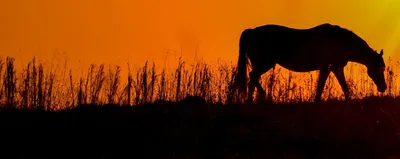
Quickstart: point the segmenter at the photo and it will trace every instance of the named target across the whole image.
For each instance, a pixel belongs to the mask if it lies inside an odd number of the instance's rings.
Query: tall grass
[[[230,63],[219,60],[214,64],[198,61],[192,65],[188,65],[180,59],[174,71],[168,71],[164,69],[158,72],[154,62],[151,66],[146,61],[142,67],[136,70],[131,70],[129,63],[127,69],[128,74],[121,76],[121,66],[109,65],[107,69],[104,65],[90,65],[86,75],[76,76],[64,64],[63,69],[55,68],[46,69],[42,63],[38,63],[34,57],[21,72],[17,72],[14,67],[14,58],[8,57],[0,60],[0,104],[7,107],[28,108],[35,108],[49,110],[58,110],[84,104],[102,105],[106,104],[123,105],[136,105],[149,103],[157,101],[179,101],[188,96],[199,96],[211,103],[229,103],[236,102],[238,97],[230,91],[232,86],[236,69],[235,63]],[[267,94],[267,99],[279,103],[312,101],[315,95],[318,72],[300,73],[287,70],[278,65],[263,75],[260,81]],[[346,66],[345,74],[351,93],[351,99],[360,99],[367,96],[375,95],[395,97],[400,96],[400,87],[397,75],[400,64],[389,58],[386,62],[388,67],[385,73],[388,86],[386,93],[378,93],[373,82],[367,75],[365,66],[351,62]],[[323,100],[335,99],[343,100],[344,98],[341,88],[333,74],[329,75],[323,94]]]

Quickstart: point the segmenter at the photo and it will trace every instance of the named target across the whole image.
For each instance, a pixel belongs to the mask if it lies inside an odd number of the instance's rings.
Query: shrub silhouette
[[[33,58],[20,73],[14,69],[14,58],[8,57],[0,61],[0,81],[1,85],[0,94],[0,105],[19,108],[54,110],[56,111],[85,104],[101,105],[106,104],[131,106],[163,101],[180,101],[188,97],[200,97],[208,103],[223,104],[241,102],[246,98],[233,91],[236,69],[234,65],[219,60],[217,65],[212,67],[208,63],[198,62],[188,68],[183,61],[179,62],[175,71],[169,72],[163,68],[159,73],[154,64],[149,69],[147,63],[141,68],[134,72],[128,67],[128,73],[126,77],[121,75],[122,68],[118,66],[111,66],[107,68],[103,65],[90,65],[87,74],[81,77],[73,75],[72,71],[67,68],[61,69],[47,69]],[[271,102],[280,103],[303,102],[314,101],[318,72],[302,73],[292,72],[278,65],[263,76],[260,84],[266,89],[266,95]],[[346,66],[347,82],[351,91],[351,96],[355,101],[368,96],[382,96],[397,97],[400,93],[397,71],[399,67],[399,62],[394,63],[389,56],[385,73],[388,89],[385,93],[380,93],[376,90],[373,82],[366,74],[366,67],[355,63],[350,63]],[[322,96],[323,100],[332,99],[344,99],[343,95],[337,82],[331,74],[327,79],[326,90]],[[61,72],[55,70],[65,70]]]

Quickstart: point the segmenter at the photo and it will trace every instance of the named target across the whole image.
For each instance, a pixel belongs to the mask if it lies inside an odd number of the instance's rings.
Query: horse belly
[[[329,65],[335,57],[332,53],[328,48],[325,43],[321,41],[317,42],[314,42],[316,40],[308,40],[312,42],[304,43],[304,42],[296,44],[291,44],[288,48],[281,52],[278,62],[278,64],[287,69],[298,72],[308,72],[318,70]],[[312,45],[308,44],[312,43]]]
[[[305,61],[301,59],[293,60],[282,60],[278,62],[278,66],[279,65],[289,70],[297,72],[308,72],[317,70],[321,68],[321,64],[317,61],[311,60],[307,60]]]

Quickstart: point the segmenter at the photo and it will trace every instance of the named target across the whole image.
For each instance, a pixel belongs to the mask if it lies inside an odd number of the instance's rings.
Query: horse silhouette
[[[383,58],[383,49],[378,53],[374,50],[361,38],[353,32],[345,28],[327,23],[305,29],[297,29],[279,25],[271,24],[246,29],[241,33],[239,45],[239,56],[237,66],[237,74],[234,82],[235,90],[239,90],[240,94],[247,96],[247,103],[253,103],[253,93],[257,87],[257,92],[265,97],[266,93],[259,82],[260,76],[272,68],[277,64],[289,70],[297,72],[307,72],[319,70],[319,74],[317,88],[314,101],[319,102],[325,85],[326,80],[330,72],[333,72],[342,88],[346,100],[350,99],[349,89],[344,76],[344,68],[349,61],[361,64],[366,66],[369,77],[373,80],[379,92],[384,92],[387,88],[384,75],[385,65]],[[252,70],[247,78],[247,66],[250,60]],[[246,86],[248,81],[248,87]]]

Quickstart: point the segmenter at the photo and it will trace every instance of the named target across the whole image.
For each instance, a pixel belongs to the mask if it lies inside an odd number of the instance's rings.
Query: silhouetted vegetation
[[[174,72],[163,69],[158,73],[154,63],[150,67],[146,61],[142,68],[132,71],[128,63],[128,75],[121,75],[122,67],[110,65],[107,69],[103,64],[99,65],[91,64],[87,70],[87,74],[82,76],[76,76],[67,68],[60,69],[60,66],[48,69],[34,59],[26,65],[22,72],[17,72],[14,67],[14,60],[11,56],[0,60],[0,74],[1,78],[0,101],[1,105],[19,108],[38,108],[48,110],[59,110],[84,104],[101,105],[108,104],[132,106],[160,101],[179,101],[188,96],[198,96],[204,99],[209,103],[234,103],[238,101],[238,97],[234,92],[230,92],[236,70],[235,65],[221,61],[213,65],[202,62],[198,62],[189,66],[180,59]],[[275,68],[262,77],[261,81],[271,102],[279,103],[306,102],[312,101],[316,87],[317,76],[318,72],[303,73],[291,72],[277,65]],[[367,96],[381,96],[396,97],[400,95],[399,82],[396,72],[399,67],[399,62],[395,63],[390,58],[386,61],[388,66],[385,73],[388,89],[385,93],[378,93],[373,82],[367,75],[365,66],[354,63],[349,63],[345,72],[351,93],[351,99],[361,99]],[[333,99],[344,99],[343,94],[337,81],[332,74],[328,77],[323,96],[324,100]]]
[[[373,83],[366,74],[364,67],[351,63],[346,69],[347,79],[352,92],[352,102],[343,102],[343,93],[333,77],[329,77],[324,95],[325,103],[311,103],[316,83],[316,72],[306,73],[290,72],[278,66],[264,76],[262,82],[272,100],[267,102],[248,105],[237,103],[237,94],[230,92],[235,70],[234,65],[220,61],[215,66],[200,62],[189,66],[181,60],[173,72],[163,69],[158,72],[154,64],[145,63],[144,67],[133,72],[128,64],[128,75],[121,75],[122,67],[116,66],[107,68],[103,65],[91,65],[85,75],[75,77],[70,69],[47,69],[34,59],[26,65],[22,72],[17,72],[14,67],[14,59],[9,57],[0,61],[0,101],[4,107],[0,111],[0,127],[4,130],[12,130],[12,128],[78,128],[82,129],[107,128],[126,128],[120,134],[111,136],[113,144],[103,143],[107,135],[94,139],[99,141],[92,144],[98,147],[121,149],[128,147],[136,147],[123,152],[115,150],[110,158],[118,158],[114,155],[127,157],[126,156],[174,158],[291,158],[295,157],[336,158],[374,158],[400,155],[399,126],[400,119],[399,112],[400,99],[398,98],[400,91],[396,74],[399,64],[388,60],[387,76],[388,90],[383,94],[378,93]],[[57,142],[70,143],[79,142],[79,139],[58,139]],[[21,155],[32,156],[27,151],[12,155]],[[43,137],[54,134],[50,130]],[[97,134],[106,134],[104,130],[100,130]],[[44,147],[55,147],[55,145],[47,145]],[[95,151],[96,154],[106,153]]]

